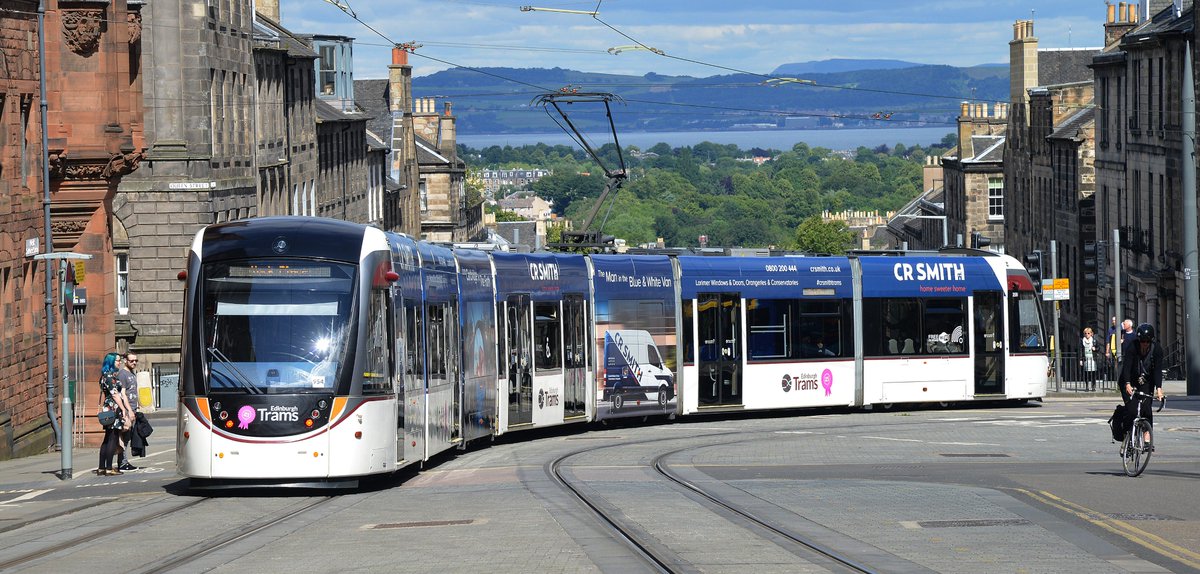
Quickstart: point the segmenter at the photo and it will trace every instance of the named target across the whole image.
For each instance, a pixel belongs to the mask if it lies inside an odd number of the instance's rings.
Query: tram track
[[[111,521],[111,515],[98,516],[91,524],[75,525],[76,530],[94,525],[93,531],[63,540],[51,540],[49,545],[0,562],[0,571],[6,571],[12,568],[24,565],[51,555],[76,549],[83,545],[124,530],[158,519],[203,503],[210,499],[195,499],[144,515],[140,515],[123,521]],[[93,508],[117,501],[114,499],[101,504],[86,507]],[[85,509],[75,509],[71,512],[79,512]],[[71,513],[64,513],[55,516],[60,516]],[[31,522],[23,526],[35,523]],[[48,518],[37,522],[42,522]]]
[[[146,574],[170,571],[178,567],[189,564],[193,561],[219,549],[247,538],[264,530],[322,506],[336,499],[336,496],[322,496],[269,514],[257,520],[226,529],[195,544],[134,568],[127,569],[127,574]]]
[[[775,524],[711,493],[672,472],[664,461],[669,457],[694,448],[688,447],[657,455],[649,465],[658,475],[677,488],[698,498],[701,503],[728,519],[760,530],[760,536],[782,546],[790,544],[793,548],[784,548],[793,554],[815,565],[833,572],[872,573],[883,571],[817,541]],[[661,543],[620,517],[621,512],[606,501],[588,494],[591,489],[568,477],[564,465],[569,458],[606,449],[627,447],[633,444],[643,445],[656,442],[677,441],[682,437],[668,437],[581,449],[559,456],[546,464],[547,472],[554,482],[581,502],[611,531],[616,538],[627,546],[652,569],[659,572],[698,572],[702,569],[690,563]],[[745,442],[745,434],[729,432],[702,435],[706,439],[737,434],[741,439],[726,444]]]

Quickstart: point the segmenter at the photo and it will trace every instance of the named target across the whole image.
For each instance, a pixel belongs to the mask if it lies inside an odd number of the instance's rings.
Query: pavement
[[[71,450],[71,478],[63,479],[63,455],[60,450],[14,459],[0,461],[0,495],[7,494],[24,489],[29,489],[47,486],[61,486],[87,477],[96,478],[93,472],[98,466],[99,448],[90,446],[74,446]],[[176,415],[176,410],[160,410],[145,414],[156,431],[149,439],[151,451],[174,450],[174,430]],[[137,458],[133,458],[133,463],[138,464]]]
[[[0,461],[0,496],[24,489],[34,489],[47,486],[58,486],[87,478],[95,478],[92,471],[97,467],[99,452],[97,447],[77,447],[72,448],[72,477],[67,479],[62,478],[63,465],[62,452],[56,451],[15,459]],[[174,428],[176,414],[175,410],[160,410],[147,415],[152,424],[159,430],[152,438],[150,451],[155,452],[174,449]],[[1108,382],[1106,387],[1096,391],[1070,390],[1074,383],[1065,383],[1056,391],[1052,382],[1045,401],[1071,401],[1109,399],[1119,400],[1119,396],[1112,382]],[[1190,410],[1200,409],[1200,396],[1186,396],[1186,381],[1166,381],[1163,386],[1168,399],[1168,406],[1183,400]],[[141,466],[135,457],[133,463]]]

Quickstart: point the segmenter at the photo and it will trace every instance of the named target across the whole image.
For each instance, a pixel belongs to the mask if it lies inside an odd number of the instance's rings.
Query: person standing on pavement
[[[113,424],[106,428],[100,450],[99,464],[95,474],[102,475],[119,475],[124,474],[112,466],[114,456],[120,447],[120,434],[123,429],[131,428],[133,419],[131,409],[118,375],[118,364],[119,354],[110,351],[103,359],[100,381],[101,399],[101,411],[116,411],[117,417]]]
[[[1096,355],[1097,345],[1091,327],[1085,327],[1083,331],[1083,336],[1081,340],[1081,349],[1080,366],[1084,369],[1085,385],[1090,385],[1090,391],[1096,391],[1097,367]]]
[[[1110,317],[1110,325],[1106,333],[1104,341],[1104,354],[1105,358],[1103,367],[1104,371],[1104,381],[1111,379],[1115,382],[1117,371],[1117,366],[1115,362],[1117,354],[1117,338],[1120,331],[1116,316]]]
[[[1132,398],[1135,391],[1151,395],[1159,400],[1163,399],[1162,378],[1162,369],[1164,354],[1161,347],[1155,340],[1155,331],[1152,325],[1144,323],[1137,327],[1135,342],[1124,358],[1121,378],[1125,381],[1123,390],[1126,395]],[[1137,414],[1139,404],[1142,417],[1153,427],[1151,402],[1147,400],[1141,401],[1127,399],[1127,411],[1130,422]],[[1144,442],[1149,445],[1151,438],[1147,431]],[[1149,446],[1153,450],[1153,445]]]
[[[134,371],[138,361],[137,353],[129,352],[124,357],[118,376],[126,394],[127,402],[131,409],[132,415],[135,421],[139,408],[139,402],[136,375]],[[118,470],[123,471],[137,470],[137,467],[131,464],[128,457],[131,450],[130,446],[134,425],[130,424],[120,433],[121,446],[119,450],[119,463]]]

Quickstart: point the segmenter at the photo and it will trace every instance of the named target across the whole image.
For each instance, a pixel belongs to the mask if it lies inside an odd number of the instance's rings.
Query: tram
[[[1038,400],[1046,393],[1048,360],[1039,303],[1027,272],[1010,256],[973,251],[763,257],[489,252],[434,245],[362,225],[311,217],[268,217],[211,225],[197,232],[187,263],[177,446],[178,470],[197,487],[247,484],[351,487],[367,476],[389,473],[475,441],[529,429],[630,417],[670,418],[715,412],[995,400]]]

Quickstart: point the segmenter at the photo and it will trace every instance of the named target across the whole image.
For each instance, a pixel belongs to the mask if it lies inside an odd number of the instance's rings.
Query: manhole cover
[[[954,458],[1006,458],[1011,455],[998,453],[941,453],[940,456]]]
[[[1180,519],[1172,516],[1137,513],[1115,513],[1106,515],[1116,520],[1137,521],[1179,521]]]
[[[459,525],[469,525],[475,523],[475,520],[441,520],[439,521],[422,521],[398,523],[368,524],[363,527],[365,529],[390,529],[413,528],[435,527]]]
[[[966,520],[919,521],[917,524],[923,528],[946,528],[969,527],[1010,526],[1018,526],[1031,524],[1030,520],[1022,519],[969,519]]]

